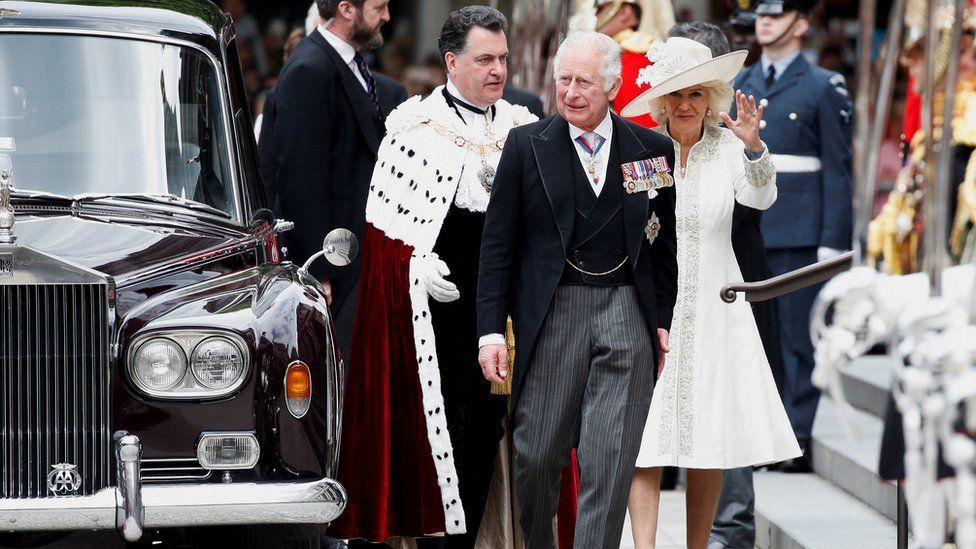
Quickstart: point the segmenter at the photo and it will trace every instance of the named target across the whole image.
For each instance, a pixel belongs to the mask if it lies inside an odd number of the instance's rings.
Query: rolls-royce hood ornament
[[[12,180],[13,176],[12,162],[10,154],[16,150],[14,138],[0,137],[0,244],[13,244],[17,241],[12,229],[15,221],[15,213],[11,203]]]

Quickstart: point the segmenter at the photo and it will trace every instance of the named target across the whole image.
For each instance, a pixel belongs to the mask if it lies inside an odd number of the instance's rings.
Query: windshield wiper
[[[127,200],[132,201],[181,206],[192,210],[204,212],[228,219],[232,217],[230,214],[207,204],[183,198],[173,194],[120,193],[85,193],[72,196],[70,199],[77,202],[90,202],[102,200]]]

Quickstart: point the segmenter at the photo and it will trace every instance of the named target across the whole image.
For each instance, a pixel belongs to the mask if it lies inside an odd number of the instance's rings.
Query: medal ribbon
[[[586,139],[585,134],[581,134],[575,140],[583,149],[586,152],[592,157],[594,157],[598,154],[605,142],[605,138],[595,133],[597,140],[597,144],[595,148],[592,147]]]
[[[600,178],[594,173],[596,162],[596,156],[599,152],[606,141],[604,137],[594,133],[596,140],[596,145],[594,149],[586,139],[586,134],[582,134],[575,139],[576,143],[589,155],[589,171],[594,180],[594,185],[598,184]]]

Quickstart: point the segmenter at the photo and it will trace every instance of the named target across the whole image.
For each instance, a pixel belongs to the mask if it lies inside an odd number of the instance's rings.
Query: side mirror
[[[257,232],[268,226],[274,227],[276,220],[274,215],[269,209],[261,208],[256,211],[252,216],[249,223],[249,226],[252,232]]]
[[[347,229],[341,228],[337,228],[327,234],[323,241],[323,249],[310,257],[301,268],[307,271],[309,267],[318,257],[323,256],[332,264],[336,266],[346,266],[353,262],[358,254],[359,243],[355,235]]]

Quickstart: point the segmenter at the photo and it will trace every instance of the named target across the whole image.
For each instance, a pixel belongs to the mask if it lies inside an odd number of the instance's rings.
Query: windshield
[[[204,53],[186,47],[126,39],[44,34],[0,34],[0,138],[13,137],[16,150],[11,154],[15,189],[69,195],[88,193],[170,195],[208,205],[237,218],[224,121],[220,104],[220,86],[214,66]]]

